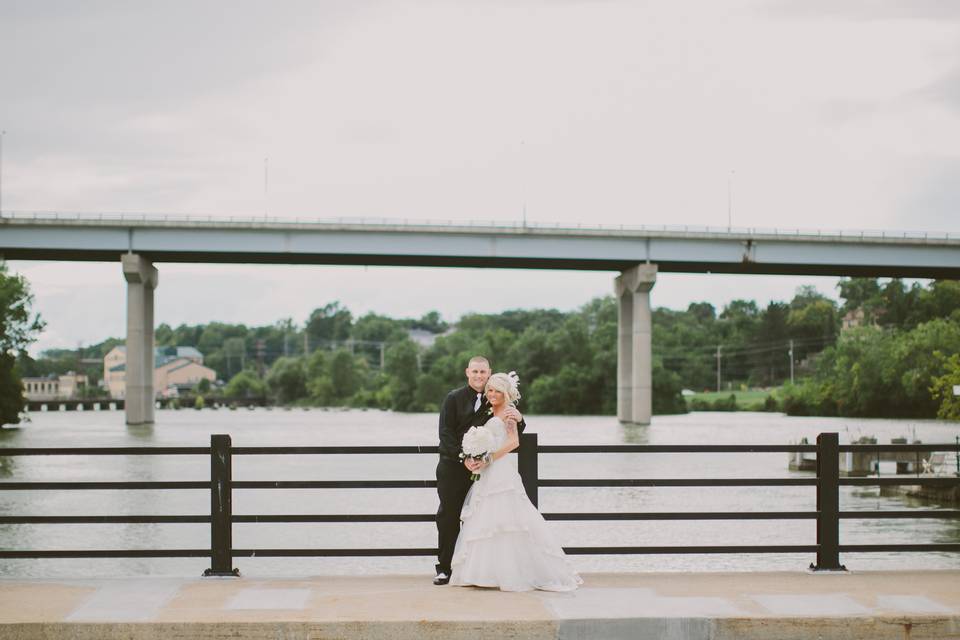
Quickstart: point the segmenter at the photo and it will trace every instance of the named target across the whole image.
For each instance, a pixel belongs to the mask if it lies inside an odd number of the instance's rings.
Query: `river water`
[[[208,446],[211,433],[229,433],[235,446],[436,445],[436,416],[373,411],[257,410],[158,411],[155,426],[125,427],[122,412],[41,412],[19,428],[0,430],[0,447]],[[871,434],[882,443],[900,435],[928,442],[953,442],[960,430],[954,422],[801,418],[755,413],[695,413],[681,416],[657,416],[649,427],[623,426],[608,416],[528,416],[529,431],[538,433],[540,444],[787,444],[828,431],[840,432],[841,444]],[[815,510],[814,487],[620,488],[540,488],[540,509],[545,512],[590,511],[718,511]],[[815,544],[814,520],[730,521],[550,522],[550,527],[564,546]],[[539,464],[540,478],[747,477],[810,477],[812,473],[787,471],[787,454],[541,454]],[[0,525],[0,549],[201,548],[209,546],[208,524],[45,524],[41,525]],[[209,480],[209,459],[203,456],[37,457],[0,457],[0,481],[110,481]],[[117,491],[0,491],[0,515],[209,514],[208,491]],[[234,514],[434,513],[438,502],[434,489],[236,490],[233,504]],[[237,456],[233,463],[234,480],[433,479],[436,455],[318,455],[314,456]],[[235,548],[318,547],[434,547],[437,541],[433,523],[234,524]],[[814,560],[812,554],[756,554],[750,555],[572,556],[579,571],[694,571],[801,570]],[[210,564],[206,558],[188,559],[0,559],[0,576],[42,577],[141,575],[197,575]],[[234,563],[245,575],[432,573],[433,558],[236,558]],[[853,520],[841,520],[841,543],[960,542],[960,521],[915,519]],[[960,553],[874,553],[845,555],[840,559],[849,569],[960,568]],[[841,487],[841,510],[940,508],[902,498],[882,497],[876,487]]]

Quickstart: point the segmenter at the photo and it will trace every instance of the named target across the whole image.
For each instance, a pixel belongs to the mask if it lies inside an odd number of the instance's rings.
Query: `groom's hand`
[[[503,415],[507,419],[512,419],[519,424],[523,418],[519,411],[514,407],[508,407]]]

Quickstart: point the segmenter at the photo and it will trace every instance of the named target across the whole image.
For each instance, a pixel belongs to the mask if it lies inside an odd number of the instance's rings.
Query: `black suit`
[[[439,416],[439,460],[436,472],[438,496],[440,502],[436,518],[438,533],[438,560],[436,570],[450,575],[453,552],[460,529],[460,513],[467,493],[471,485],[470,472],[459,458],[463,434],[471,427],[485,424],[492,414],[485,397],[481,396],[481,406],[474,412],[477,392],[467,385],[449,393],[442,404]],[[517,429],[522,432],[525,424],[522,420]]]

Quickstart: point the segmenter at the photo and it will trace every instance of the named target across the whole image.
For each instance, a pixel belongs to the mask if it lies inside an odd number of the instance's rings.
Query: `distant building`
[[[849,311],[842,317],[842,331],[863,325],[865,320],[865,311],[861,308],[857,308]]]
[[[423,348],[430,348],[434,343],[438,335],[426,330],[420,329],[409,329],[407,332],[409,338]]]
[[[86,375],[69,372],[63,375],[57,375],[53,374],[41,377],[27,377],[22,379],[24,394],[28,401],[48,401],[73,399],[78,396],[81,388],[86,386],[88,382]]]
[[[886,309],[882,308],[876,308],[872,309],[869,319],[866,313],[862,307],[858,307],[849,311],[843,316],[842,321],[841,330],[846,330],[864,325],[877,326],[877,319],[882,317],[886,313]]]
[[[157,396],[175,395],[181,390],[193,389],[203,378],[215,382],[217,373],[212,369],[203,365],[203,354],[193,347],[156,347],[154,351],[154,389]],[[125,397],[126,350],[124,346],[115,346],[104,358],[104,381],[112,398],[119,399]]]

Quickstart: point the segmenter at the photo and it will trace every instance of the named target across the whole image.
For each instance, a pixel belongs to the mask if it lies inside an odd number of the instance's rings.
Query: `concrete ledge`
[[[751,640],[829,638],[847,640],[960,639],[960,571],[924,572],[871,572],[847,574],[763,573],[587,574],[583,588],[573,593],[507,593],[486,589],[432,586],[429,576],[397,576],[209,579],[160,577],[76,580],[0,580],[0,638],[7,640],[59,639],[64,638],[146,640],[174,638],[282,638],[286,640],[329,638],[362,638],[389,640],[514,638],[518,639],[647,638],[662,640]]]
[[[453,639],[498,640],[504,638],[539,640],[569,639],[654,640],[807,640],[811,638],[845,640],[954,640],[960,637],[960,618],[930,618],[905,620],[883,619],[826,619],[820,618],[760,619],[648,618],[518,622],[500,621],[465,623],[451,622],[289,622],[239,623],[30,623],[0,626],[4,640],[163,640],[185,638],[202,640],[224,638],[306,640],[325,638],[361,638],[373,640],[414,640]]]
[[[71,624],[25,624],[0,627],[4,640],[152,640],[191,639],[203,640],[225,638],[303,640],[362,638],[372,640],[428,640],[448,638],[459,639],[495,640],[503,638],[546,640],[558,637],[555,624],[548,622],[528,622],[522,623],[498,621],[489,623],[423,622],[359,622],[328,622],[211,623]],[[606,637],[591,634],[591,638]]]

